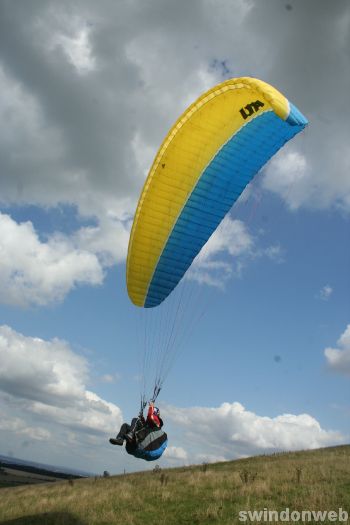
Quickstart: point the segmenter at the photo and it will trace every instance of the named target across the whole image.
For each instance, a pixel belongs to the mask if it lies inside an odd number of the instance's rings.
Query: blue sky
[[[180,113],[205,90],[228,77],[251,75],[276,85],[308,118],[311,126],[274,157],[245,192],[181,286],[195,295],[174,327],[179,338],[188,325],[192,327],[171,370],[159,399],[169,437],[169,449],[160,462],[165,466],[234,458],[264,452],[325,446],[349,441],[350,318],[349,235],[350,193],[347,108],[349,6],[344,0],[331,10],[326,2],[290,2],[291,10],[278,0],[239,2],[168,2],[105,2],[103,10],[93,2],[54,3],[30,0],[25,4],[2,3],[0,36],[1,131],[0,272],[0,453],[33,460],[99,472],[150,468],[109,445],[108,438],[138,410],[140,361],[146,340],[166,332],[165,314],[145,312],[131,305],[125,287],[125,262],[130,226],[140,190],[161,140]],[[170,315],[176,310],[179,293],[168,304]],[[322,30],[309,35],[310,21]],[[332,98],[333,78],[338,77],[336,97]]]

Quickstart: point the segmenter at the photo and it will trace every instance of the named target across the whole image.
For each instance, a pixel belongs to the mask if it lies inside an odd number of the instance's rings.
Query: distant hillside
[[[42,463],[31,461],[13,457],[2,455],[0,453],[0,464],[4,464],[8,466],[13,465],[20,467],[23,470],[27,469],[28,467],[52,473],[61,473],[65,475],[71,475],[81,477],[85,477],[93,475],[92,473],[88,473],[77,469],[72,469],[68,467],[49,465]]]
[[[55,482],[62,480],[75,479],[86,477],[88,477],[88,474],[79,472],[75,470],[62,467],[57,467],[43,464],[0,455],[0,489],[6,487],[14,487],[32,484]]]
[[[100,478],[92,478],[14,488],[0,489],[0,523],[7,525],[59,525],[111,525],[115,524],[144,525],[200,525],[211,524],[230,525],[254,521],[268,522],[279,523],[294,523],[299,514],[299,522],[316,523],[345,523],[346,512],[350,515],[350,445],[316,450],[269,455],[207,465],[161,470]]]

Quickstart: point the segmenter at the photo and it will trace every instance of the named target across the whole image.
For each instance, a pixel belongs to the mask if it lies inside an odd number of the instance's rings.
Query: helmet
[[[158,416],[160,415],[160,411],[159,408],[155,407],[153,409],[153,414]]]

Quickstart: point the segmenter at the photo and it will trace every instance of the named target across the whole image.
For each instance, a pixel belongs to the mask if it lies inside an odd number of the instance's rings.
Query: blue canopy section
[[[290,114],[285,122],[272,111],[263,112],[243,126],[218,152],[199,178],[198,182],[182,211],[169,237],[158,263],[148,290],[145,307],[154,307],[165,299],[183,276],[191,264],[195,256],[204,245],[248,184],[267,161],[288,141],[306,126],[307,121],[295,106],[290,103]]]

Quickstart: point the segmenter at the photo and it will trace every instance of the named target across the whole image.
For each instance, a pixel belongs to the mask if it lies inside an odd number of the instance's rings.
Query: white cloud
[[[279,152],[276,156],[272,158],[269,164],[267,165],[263,179],[263,187],[281,195],[283,199],[287,202],[292,209],[296,208],[307,201],[310,196],[308,194],[308,187],[310,183],[311,173],[305,156],[296,150],[294,144],[292,143]]]
[[[280,263],[284,261],[282,248],[278,245],[274,245],[263,248],[258,248],[256,244],[256,240],[250,233],[246,225],[241,220],[234,220],[228,215],[224,219],[194,260],[193,264],[186,274],[186,278],[195,281],[199,283],[217,287],[223,289],[227,281],[233,276],[240,277],[243,269],[249,259],[253,260],[259,257],[266,257],[276,263]]]
[[[350,324],[349,324],[337,342],[338,348],[326,348],[324,352],[327,362],[329,368],[335,372],[349,376],[350,376]]]
[[[47,441],[51,438],[51,433],[46,429],[44,428],[27,426],[22,419],[16,417],[8,418],[3,410],[1,414],[0,425],[0,430],[9,431],[14,434],[31,439],[41,441]]]
[[[326,301],[329,299],[333,292],[333,288],[329,285],[324,285],[326,286],[323,286],[319,293],[318,297],[323,300]]]
[[[60,300],[75,286],[82,283],[101,284],[103,277],[102,269],[97,257],[92,253],[75,247],[70,239],[62,235],[52,235],[46,243],[41,241],[34,229],[32,223],[28,222],[18,224],[7,215],[0,213],[0,279],[1,301],[11,304],[19,305],[36,304],[42,305],[55,300]]]
[[[80,74],[88,73],[94,70],[96,66],[95,59],[92,55],[92,49],[89,40],[89,31],[88,27],[81,27],[74,35],[68,36],[64,34],[57,34],[53,43],[52,48],[56,46],[61,46],[68,59]]]
[[[45,442],[48,447],[62,447],[64,443],[70,442],[71,450],[86,457],[96,449],[106,448],[106,459],[110,453],[108,438],[116,433],[123,420],[121,410],[116,406],[85,387],[89,377],[89,366],[86,360],[73,352],[66,342],[55,339],[49,342],[39,338],[25,336],[6,326],[0,326],[0,366],[1,428],[5,436],[10,435],[23,442],[23,437],[35,442]],[[170,442],[163,461],[169,464],[188,464],[223,460],[277,450],[289,450],[320,447],[340,443],[346,438],[339,433],[323,429],[315,418],[307,414],[284,414],[273,418],[260,415],[247,411],[240,403],[224,403],[217,408],[197,407],[190,408],[162,407]],[[340,339],[343,345],[349,344],[350,326]],[[131,463],[136,470],[144,465]]]
[[[105,383],[114,383],[119,381],[121,376],[117,373],[113,373],[115,374],[105,374],[101,377],[101,381]]]
[[[280,245],[273,245],[268,247],[263,250],[263,254],[271,260],[277,263],[281,263],[284,262],[284,255],[283,250]]]
[[[82,227],[70,236],[61,234],[52,234],[45,240],[40,239],[31,222],[17,223],[9,216],[0,212],[0,301],[4,303],[22,306],[33,305],[44,305],[48,303],[61,300],[73,289],[78,285],[84,284],[97,285],[102,284],[105,268],[126,259],[130,224],[126,222],[121,222],[111,215],[107,217],[96,227]]]
[[[168,446],[164,453],[164,458],[165,458],[170,461],[178,461],[182,463],[186,463],[188,458],[188,455],[185,449],[181,447],[172,446]]]
[[[111,214],[100,220],[98,226],[90,226],[81,228],[73,235],[73,239],[76,246],[88,253],[97,255],[99,260],[103,266],[110,266],[116,263],[120,263],[126,259],[129,237],[130,223],[126,221],[124,222]]]
[[[2,391],[14,396],[54,404],[70,404],[73,400],[82,399],[84,394],[84,384],[88,375],[88,369],[87,362],[82,357],[75,354],[71,351],[67,343],[56,339],[48,341],[33,337],[27,337],[13,330],[7,326],[0,326],[0,387]]]
[[[331,15],[326,6],[312,0],[289,12],[276,0],[266,6],[257,1],[214,2],[168,3],[154,0],[146,6],[141,3],[110,3],[102,8],[97,2],[79,0],[70,6],[49,1],[44,6],[33,3],[19,7],[10,2],[2,6],[1,55],[1,171],[4,175],[1,199],[7,203],[32,203],[49,206],[64,202],[76,204],[81,213],[89,213],[99,219],[103,217],[103,202],[116,206],[125,198],[133,204],[124,210],[131,213],[145,173],[166,132],[182,110],[206,89],[226,77],[248,75],[260,77],[281,89],[310,118],[310,128],[305,136],[293,142],[266,171],[266,187],[280,194],[291,207],[337,205],[349,210],[350,200],[349,163],[346,128],[347,88],[348,82],[346,25],[348,4],[340,0]],[[337,78],[337,96],[330,105],[325,103],[333,89],[333,78]],[[314,22],[321,30],[309,39],[309,26]]]
[[[238,220],[232,220],[228,215],[222,222],[218,228],[208,241],[199,255],[197,259],[199,264],[204,261],[210,259],[212,256],[225,251],[230,255],[234,257],[248,252],[252,248],[253,241],[244,224]]]
[[[186,448],[188,455],[189,462],[211,460],[224,460],[261,453],[283,450],[291,450],[317,448],[343,442],[346,438],[338,432],[323,429],[315,418],[307,414],[285,414],[274,417],[261,416],[246,410],[239,402],[225,403],[215,408],[197,407],[181,409],[169,406],[163,409],[164,417],[175,425],[177,432],[181,432],[181,437],[177,437],[177,444]]]
[[[202,453],[203,454],[198,454],[194,455],[195,463],[213,463],[225,461],[226,460],[225,456],[212,454]]]
[[[248,255],[252,253],[253,239],[243,223],[238,220],[233,220],[227,215],[220,225],[210,238],[201,251],[195,259],[186,277],[189,279],[212,286],[223,287],[227,279],[231,277],[233,273],[239,274],[242,264],[240,258]]]
[[[84,358],[74,353],[66,343],[57,339],[46,341],[38,338],[25,336],[6,326],[0,326],[0,391],[2,392],[3,406],[13,407],[8,411],[12,416],[17,412],[25,415],[25,419],[30,415],[30,422],[37,420],[41,422],[41,427],[51,434],[51,428],[58,425],[66,431],[72,430],[90,435],[103,435],[114,430],[122,421],[122,415],[120,409],[115,405],[106,401],[86,388],[89,375],[89,365]],[[18,425],[19,417],[12,418],[8,417],[10,423],[6,425],[7,430],[21,433],[25,425]],[[45,431],[41,436],[41,440],[45,437]]]
[[[121,423],[121,411],[117,406],[104,400],[94,393],[87,390],[85,390],[81,399],[77,400],[69,406],[53,406],[46,403],[36,402],[31,403],[28,408],[32,414],[37,415],[46,420],[49,424],[53,422],[65,428],[93,436],[97,435],[100,436],[100,440],[109,433],[114,433],[119,427]]]

